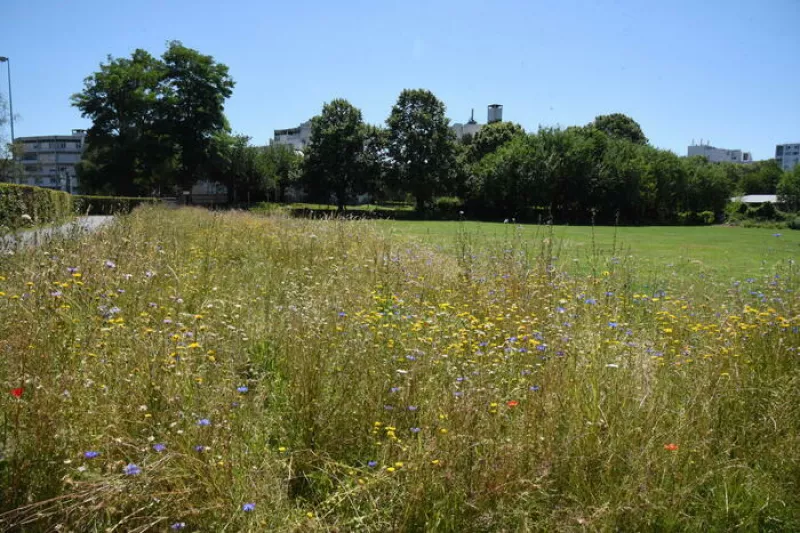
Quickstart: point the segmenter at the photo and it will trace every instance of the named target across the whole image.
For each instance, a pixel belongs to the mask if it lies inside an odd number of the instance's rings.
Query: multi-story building
[[[22,144],[22,154],[21,159],[23,170],[22,184],[32,185],[75,193],[80,189],[76,172],[76,165],[80,161],[85,145],[86,130],[73,130],[71,135],[57,135],[22,137],[17,138],[16,142]]]
[[[473,136],[481,129],[483,125],[477,123],[474,119],[474,111],[473,109],[470,119],[465,123],[455,123],[450,126],[450,129],[454,134],[458,140],[460,140],[467,136]]]
[[[296,150],[303,151],[310,142],[311,132],[311,120],[301,123],[298,127],[288,129],[274,130],[274,136],[269,145],[286,145],[291,146]]]
[[[688,147],[688,156],[703,156],[710,162],[723,162],[746,163],[752,162],[752,156],[750,152],[744,152],[738,149],[730,149],[718,148],[708,145],[700,144],[702,145],[692,145]]]
[[[800,164],[800,143],[795,143],[791,144],[786,144],[776,145],[776,149],[775,158],[779,165],[784,171],[788,171],[792,169],[797,165]]]

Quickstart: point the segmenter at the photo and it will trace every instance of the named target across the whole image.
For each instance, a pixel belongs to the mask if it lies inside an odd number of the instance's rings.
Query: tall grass
[[[462,231],[453,255],[385,235],[365,221],[291,219],[185,209],[141,208],[101,232],[0,258],[0,529],[27,531],[160,531],[351,531],[800,530],[800,388],[797,277],[792,265],[768,278],[721,284],[706,277],[676,284],[667,273],[642,271],[634,259],[593,257],[585,275],[567,275],[557,260],[558,244],[544,227],[534,241],[520,239],[512,229],[502,242],[487,244]]]

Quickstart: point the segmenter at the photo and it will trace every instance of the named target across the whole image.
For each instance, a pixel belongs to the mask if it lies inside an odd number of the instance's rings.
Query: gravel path
[[[114,216],[82,216],[73,221],[60,226],[42,228],[23,231],[0,237],[0,250],[9,251],[17,248],[31,245],[36,246],[47,242],[55,236],[65,236],[94,231],[109,223],[113,220]]]

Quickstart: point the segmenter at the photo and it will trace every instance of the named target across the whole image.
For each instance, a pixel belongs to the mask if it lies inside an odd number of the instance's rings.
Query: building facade
[[[800,164],[800,143],[792,143],[788,144],[776,145],[776,149],[775,158],[780,167],[785,171],[792,170],[796,165]]]
[[[718,148],[708,145],[692,145],[688,147],[688,156],[703,156],[710,162],[718,163],[721,162],[748,163],[752,162],[752,156],[750,152],[744,152],[738,149],[730,149]]]
[[[16,142],[22,145],[21,161],[23,169],[21,184],[30,185],[60,190],[72,193],[77,193],[81,190],[76,171],[76,166],[81,159],[85,145],[86,130],[73,130],[71,135],[57,135],[22,137],[17,138]]]
[[[274,130],[274,136],[269,145],[283,145],[292,146],[295,150],[304,151],[310,142],[311,134],[311,120],[301,123],[298,127],[288,129]]]

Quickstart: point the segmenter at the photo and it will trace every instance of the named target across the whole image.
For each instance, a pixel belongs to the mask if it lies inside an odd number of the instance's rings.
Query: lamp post
[[[14,130],[14,124],[13,107],[11,85],[10,63],[10,59],[4,56],[0,56],[0,63],[4,62],[7,63],[8,83],[9,103],[11,138],[11,143],[13,147],[15,141]]]

